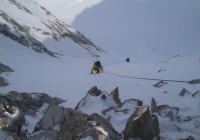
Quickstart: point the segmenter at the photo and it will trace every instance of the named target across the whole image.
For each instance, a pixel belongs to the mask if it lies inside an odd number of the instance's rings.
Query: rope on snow
[[[195,79],[188,81],[176,80],[162,79],[147,78],[138,77],[130,76],[115,74],[107,72],[104,71],[104,73],[111,75],[116,76],[127,78],[139,79],[146,80],[162,81],[173,82],[179,82],[191,84],[195,84],[200,83],[200,79]]]

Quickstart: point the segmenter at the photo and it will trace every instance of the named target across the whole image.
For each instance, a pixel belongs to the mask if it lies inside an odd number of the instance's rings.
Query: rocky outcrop
[[[58,104],[65,101],[58,98],[53,98],[48,95],[44,93],[21,93],[13,91],[1,96],[0,97],[0,125],[1,129],[7,132],[9,138],[10,136],[10,138],[14,137],[14,139],[22,139],[27,138],[28,135],[26,130],[22,130],[22,127],[26,124],[25,117],[26,116],[35,116],[41,106],[45,103],[48,103],[53,102],[56,104]],[[11,133],[12,135],[9,134]]]
[[[87,93],[85,97],[78,103],[76,109],[68,108],[58,105],[63,102],[63,100],[55,97],[51,97],[47,94],[43,93],[20,93],[13,91],[0,96],[0,126],[5,133],[5,139],[9,139],[24,140],[22,139],[33,140],[43,139],[46,140],[75,140],[88,139],[88,138],[96,140],[119,140],[140,139],[144,140],[163,139],[170,139],[169,132],[173,131],[178,133],[184,131],[188,131],[186,127],[186,123],[195,124],[193,132],[190,131],[191,137],[180,137],[187,139],[193,138],[192,134],[198,134],[199,124],[199,116],[178,116],[179,111],[179,107],[171,107],[168,105],[157,105],[156,100],[152,98],[151,109],[150,111],[148,106],[144,106],[142,101],[135,99],[128,99],[121,103],[117,103],[116,99],[120,97],[117,88],[113,90],[109,95],[96,87],[92,87]],[[30,118],[37,118],[37,114],[41,116],[35,123],[28,123]],[[30,131],[27,126],[32,125],[35,128]],[[29,120],[25,120],[28,116]],[[88,111],[92,109],[92,112]],[[120,130],[118,128],[120,124]],[[166,131],[167,135],[164,135]]]
[[[179,95],[182,96],[190,95],[190,92],[188,91],[184,88],[180,91]]]
[[[122,103],[116,106],[108,108],[109,109],[102,110],[102,114],[106,116],[111,112],[114,112],[119,113],[119,112],[123,114],[130,114],[135,111],[135,110],[138,106],[142,106],[143,102],[139,100],[135,99],[130,99],[126,100]]]
[[[118,105],[121,104],[121,101],[119,97],[119,91],[117,86],[109,95],[110,96],[112,96],[115,101]]]
[[[151,109],[152,113],[156,113],[160,116],[164,118],[164,117],[168,117],[171,121],[177,120],[176,119],[178,116],[179,108],[177,107],[171,107],[168,105],[159,105],[158,107],[154,98],[152,98],[151,103]]]
[[[197,91],[193,94],[192,93],[192,97],[196,98],[199,97],[200,97],[200,91],[199,90]]]
[[[10,84],[6,81],[6,79],[5,78],[0,76],[0,87],[4,87],[8,85]]]
[[[55,53],[49,50],[39,41],[35,38],[30,35],[29,33],[30,27],[25,26],[21,25],[16,21],[10,17],[5,13],[2,10],[0,13],[0,17],[2,17],[5,21],[9,23],[10,24],[0,23],[0,33],[6,36],[19,43],[23,45],[23,46],[30,47],[35,51],[39,53],[45,53],[51,56],[55,57]]]
[[[131,139],[137,138],[141,138],[143,140],[152,140],[159,135],[160,131],[159,129],[159,125],[158,118],[155,116],[152,117],[150,114],[148,107],[144,107],[138,107],[136,111],[130,116],[128,120],[125,128],[123,132],[124,134],[124,139],[127,140],[133,138]]]
[[[121,104],[121,102],[119,98],[119,95],[118,88],[114,89],[110,94],[108,94],[105,92],[103,92],[95,86],[93,87],[89,90],[84,98],[76,105],[75,110],[79,110],[77,109],[82,108],[86,106],[88,106],[86,105],[90,103],[87,101],[89,101],[91,97],[96,97],[98,99],[99,97],[102,101],[103,100],[110,102],[111,99],[113,101],[111,101],[114,106],[116,105],[117,106],[119,104]]]
[[[167,84],[168,84],[168,83],[161,80],[162,81],[160,81],[157,83],[152,86],[159,88],[162,87]]]
[[[87,118],[88,122],[92,123],[94,126],[94,128],[96,132],[92,131],[90,132],[92,137],[96,140],[97,139],[101,140],[100,139],[101,136],[101,139],[104,140],[120,140],[121,136],[113,127],[111,123],[110,123],[101,116],[99,114],[95,113],[93,114]],[[94,134],[97,133],[97,132],[102,135],[99,137],[98,135]]]
[[[151,109],[152,113],[154,113],[158,112],[158,108],[156,102],[154,98],[152,98],[151,103]]]
[[[15,71],[13,70],[8,66],[4,64],[0,63],[0,74],[3,73],[7,72],[7,73]],[[0,87],[4,87],[8,85],[10,84],[7,82],[7,81],[4,77],[0,76]]]
[[[41,36],[44,38],[49,39],[53,39],[57,41],[67,38],[88,51],[92,56],[98,56],[98,52],[104,51],[93,44],[95,43],[93,43],[80,32],[75,30],[75,29],[70,26],[59,20],[43,7],[39,5],[34,1],[30,1],[32,2],[32,8],[27,7],[22,4],[25,4],[21,1],[11,0],[6,0],[3,4],[10,7],[10,10],[17,11],[24,16],[20,17],[20,21],[17,14],[17,18],[15,18],[16,14],[11,14],[5,10],[5,11],[0,10],[0,18],[1,16],[0,25],[0,34],[2,34],[19,43],[24,46],[31,48],[35,51],[39,53],[45,53],[49,55],[54,57],[58,57],[60,52],[54,52],[49,49],[49,47],[44,44],[41,40],[44,40],[36,37]],[[33,23],[26,22],[28,20],[25,18],[31,18],[32,22]],[[37,9],[37,11],[36,11],[32,9]],[[25,22],[21,22],[24,20]],[[41,13],[41,16],[37,16],[40,15]]]
[[[4,64],[0,63],[0,74],[6,72],[13,72],[15,71],[8,66]]]
[[[119,140],[120,136],[110,123],[98,114],[92,114],[91,116],[69,108],[64,108],[54,104],[55,103],[51,103],[48,108],[46,113],[42,119],[38,122],[35,128],[34,132],[31,137],[27,139],[34,140],[41,139],[62,140],[64,139],[67,140],[77,139],[89,137],[89,136],[96,140]]]

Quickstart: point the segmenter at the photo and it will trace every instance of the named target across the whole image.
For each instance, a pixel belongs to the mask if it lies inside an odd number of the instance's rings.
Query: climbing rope
[[[115,74],[107,72],[104,71],[104,73],[111,75],[116,76],[127,78],[139,79],[146,80],[160,81],[175,82],[179,82],[191,84],[195,84],[200,83],[200,79],[195,79],[188,81],[174,80],[164,79],[160,79],[148,78],[136,77],[123,75]]]

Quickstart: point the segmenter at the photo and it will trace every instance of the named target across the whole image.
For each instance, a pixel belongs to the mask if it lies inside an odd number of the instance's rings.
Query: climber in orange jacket
[[[91,71],[91,73],[92,75],[94,70],[96,73],[100,73],[98,72],[103,71],[103,68],[100,61],[96,61],[93,65]]]

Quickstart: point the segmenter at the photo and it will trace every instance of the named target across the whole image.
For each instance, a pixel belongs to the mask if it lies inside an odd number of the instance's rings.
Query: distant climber
[[[126,62],[130,62],[130,59],[128,58],[127,57]]]
[[[97,61],[93,64],[91,71],[91,74],[93,74],[93,72],[100,73],[98,72],[103,71],[103,68],[100,61],[99,60]]]

